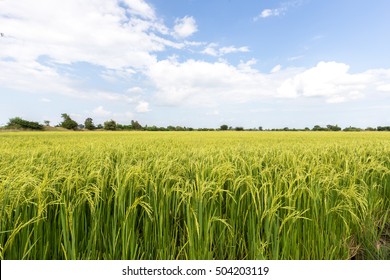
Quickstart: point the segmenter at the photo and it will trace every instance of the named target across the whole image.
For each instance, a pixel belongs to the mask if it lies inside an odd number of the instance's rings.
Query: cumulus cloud
[[[349,66],[343,63],[331,62],[321,62],[309,69],[299,69],[289,68],[283,69],[279,66],[269,74],[262,73],[253,67],[255,61],[251,60],[235,66],[223,61],[212,63],[202,61],[190,60],[181,63],[170,60],[163,60],[151,66],[147,75],[156,87],[156,98],[160,103],[170,105],[190,105],[207,107],[216,105],[222,102],[235,103],[243,103],[262,99],[277,98],[281,99],[292,98],[319,98],[329,103],[339,103],[364,98],[369,94],[375,94],[380,89],[387,89],[390,79],[389,70],[371,70],[361,73],[350,73]]]
[[[150,111],[149,107],[149,103],[145,101],[140,101],[136,107],[136,112],[141,113],[145,113]]]
[[[259,72],[255,69],[251,67],[257,64],[257,63],[256,59],[250,59],[252,60],[244,61],[240,61],[240,62],[237,67],[238,69],[244,73],[256,73]]]
[[[195,19],[189,16],[177,19],[173,28],[169,29],[158,17],[153,7],[143,0],[89,0],[79,1],[35,0],[33,6],[29,0],[0,1],[0,25],[6,36],[1,38],[0,59],[0,86],[25,92],[50,93],[58,93],[76,98],[92,99],[102,104],[106,102],[129,103],[139,113],[150,111],[153,102],[168,105],[189,105],[211,107],[221,103],[241,103],[268,98],[315,98],[331,103],[346,102],[376,94],[387,95],[390,91],[390,69],[374,69],[359,73],[352,73],[348,65],[337,62],[321,62],[307,69],[284,68],[277,64],[269,73],[260,72],[255,66],[257,60],[251,59],[234,65],[223,59],[229,54],[249,52],[249,47],[223,46],[213,43],[190,42],[185,39],[195,33],[198,29]],[[73,70],[79,62],[98,67],[100,76],[107,82],[127,81],[121,85],[124,89],[118,92],[105,91],[91,88],[83,83],[79,77],[62,71],[65,67]],[[205,54],[216,57],[215,62],[208,62],[192,59],[182,61],[174,56],[164,60],[158,60],[157,53],[169,48],[180,49],[188,46],[196,47]],[[281,15],[294,5],[299,5],[299,1],[294,1],[276,8],[263,10],[260,14],[260,18]],[[98,115],[125,118],[134,114],[128,111],[126,115],[116,115],[100,106],[93,111]],[[151,88],[156,92],[153,100],[146,97]],[[296,61],[300,57],[289,58]]]
[[[251,63],[247,64],[246,67],[239,68],[222,61],[212,63],[201,61],[191,60],[181,63],[169,60],[163,60],[151,66],[149,70],[148,75],[157,88],[157,99],[164,104],[175,105],[185,103],[206,106],[212,105],[217,103],[221,100],[239,102],[244,102],[252,98],[257,95],[268,95],[272,92],[266,89],[270,89],[269,82],[264,75],[256,71],[248,71],[250,67]]]
[[[59,94],[76,98],[80,98],[115,101],[136,102],[132,99],[122,94],[103,91],[86,86],[80,76],[72,75],[73,70],[77,71],[78,63],[85,63],[102,71],[97,75],[109,82],[128,81],[158,61],[155,53],[163,51],[167,48],[183,48],[186,43],[177,43],[174,39],[170,40],[165,35],[170,34],[169,30],[156,15],[154,8],[143,0],[87,0],[81,1],[35,0],[33,6],[29,0],[20,0],[16,1],[6,0],[0,2],[0,26],[6,35],[1,39],[0,58],[0,68],[2,72],[0,76],[0,87],[29,92]],[[186,16],[182,21],[182,29],[178,29],[180,34],[184,35],[192,18]]]
[[[163,51],[168,45],[180,47],[173,42],[158,35],[167,31],[167,27],[156,19],[154,9],[143,0],[123,0],[119,6],[117,0],[88,0],[82,1],[36,0],[32,6],[30,0],[9,1],[0,1],[0,23],[8,37],[2,40],[2,46],[0,50],[0,57],[10,57],[19,60],[35,60],[42,56],[48,57],[54,62],[66,64],[82,61],[112,69],[133,68],[139,69],[147,66],[157,61],[154,52]]]
[[[104,109],[103,106],[99,106],[93,110],[92,113],[95,115],[93,116],[102,117],[107,117],[111,115],[113,113],[109,111]]]
[[[390,92],[390,84],[384,84],[379,86],[378,85],[377,90],[385,92]]]
[[[198,31],[198,28],[196,22],[194,18],[190,16],[186,16],[180,19],[176,19],[174,29],[174,36],[182,38],[185,38],[190,36]]]
[[[219,55],[219,51],[217,50],[218,44],[212,43],[208,45],[207,45],[205,49],[201,52],[204,54],[206,54],[212,56],[217,56]]]
[[[151,19],[155,19],[156,16],[155,13],[154,9],[148,4],[145,1],[141,0],[122,0],[126,5],[127,3],[129,13],[136,15],[138,15],[145,18]]]
[[[324,97],[330,103],[342,102],[353,99],[362,98],[364,95],[364,90],[374,81],[375,77],[367,73],[353,74],[348,73],[349,71],[349,66],[343,63],[331,62],[320,62],[314,67],[285,80],[277,90],[279,97],[283,97],[294,98],[302,96],[305,97]]]

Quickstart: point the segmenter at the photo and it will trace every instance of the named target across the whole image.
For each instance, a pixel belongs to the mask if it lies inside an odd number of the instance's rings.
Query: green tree
[[[6,128],[17,129],[24,129],[41,130],[43,129],[43,125],[42,125],[37,122],[33,122],[25,120],[19,117],[14,117],[16,118],[11,118],[7,124]]]
[[[132,120],[131,123],[132,129],[135,130],[142,130],[142,126],[140,125],[138,121],[136,121]]]
[[[111,130],[113,131],[117,129],[117,123],[113,120],[108,121],[104,122],[104,130]]]
[[[377,131],[390,131],[390,126],[378,126],[377,129]]]
[[[337,125],[327,125],[327,129],[331,131],[341,131],[341,128]]]
[[[220,128],[221,131],[224,131],[228,130],[228,125],[224,124],[225,125],[221,125]]]
[[[88,130],[92,130],[96,129],[96,128],[93,122],[92,118],[87,118],[84,123],[85,128]]]
[[[348,132],[354,131],[354,132],[358,131],[362,131],[362,129],[361,128],[349,126],[349,127],[344,128],[343,131],[350,131]]]
[[[61,122],[60,126],[67,129],[71,129],[76,130],[78,127],[78,123],[72,119],[71,119],[69,115],[65,113],[64,113],[60,116],[63,118],[63,122]]]
[[[326,131],[329,129],[319,126],[320,125],[315,125],[312,130],[313,131]]]

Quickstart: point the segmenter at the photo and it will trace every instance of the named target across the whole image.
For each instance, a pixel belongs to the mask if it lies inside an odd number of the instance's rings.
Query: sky
[[[0,125],[5,125],[9,119],[16,116],[41,123],[48,119],[53,126],[61,122],[61,113],[67,113],[80,124],[90,116],[96,124],[112,119],[122,124],[129,124],[136,119],[141,125],[201,127],[217,128],[224,124],[249,128],[300,128],[331,124],[343,127],[354,126],[363,128],[390,125],[390,16],[390,1],[386,0],[130,0],[0,0]]]

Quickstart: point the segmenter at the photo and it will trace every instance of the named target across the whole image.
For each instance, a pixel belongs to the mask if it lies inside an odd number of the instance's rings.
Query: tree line
[[[368,127],[364,129],[350,126],[343,129],[337,125],[328,125],[322,128],[320,125],[316,125],[311,129],[307,127],[300,129],[286,127],[282,128],[263,129],[261,126],[254,128],[245,129],[244,127],[233,127],[226,124],[221,125],[219,128],[196,128],[170,125],[166,127],[148,126],[147,125],[143,126],[137,121],[131,119],[131,123],[127,125],[118,123],[112,119],[100,124],[95,125],[93,119],[89,117],[85,119],[83,124],[76,123],[68,114],[64,113],[60,116],[64,120],[54,127],[61,127],[70,130],[96,130],[119,131],[129,131],[133,130],[142,131],[218,131],[294,131],[390,131],[390,126],[377,126],[376,128]],[[9,118],[9,122],[2,128],[9,129],[40,130],[45,130],[45,127],[50,127],[50,121],[45,120],[43,124],[36,122],[25,120],[19,117]]]

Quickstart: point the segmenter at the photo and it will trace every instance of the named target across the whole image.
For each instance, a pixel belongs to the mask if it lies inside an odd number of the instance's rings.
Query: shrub
[[[26,129],[39,130],[43,130],[43,125],[42,125],[37,122],[33,122],[25,120],[19,117],[14,117],[16,118],[11,118],[7,124],[6,128],[17,129]]]

